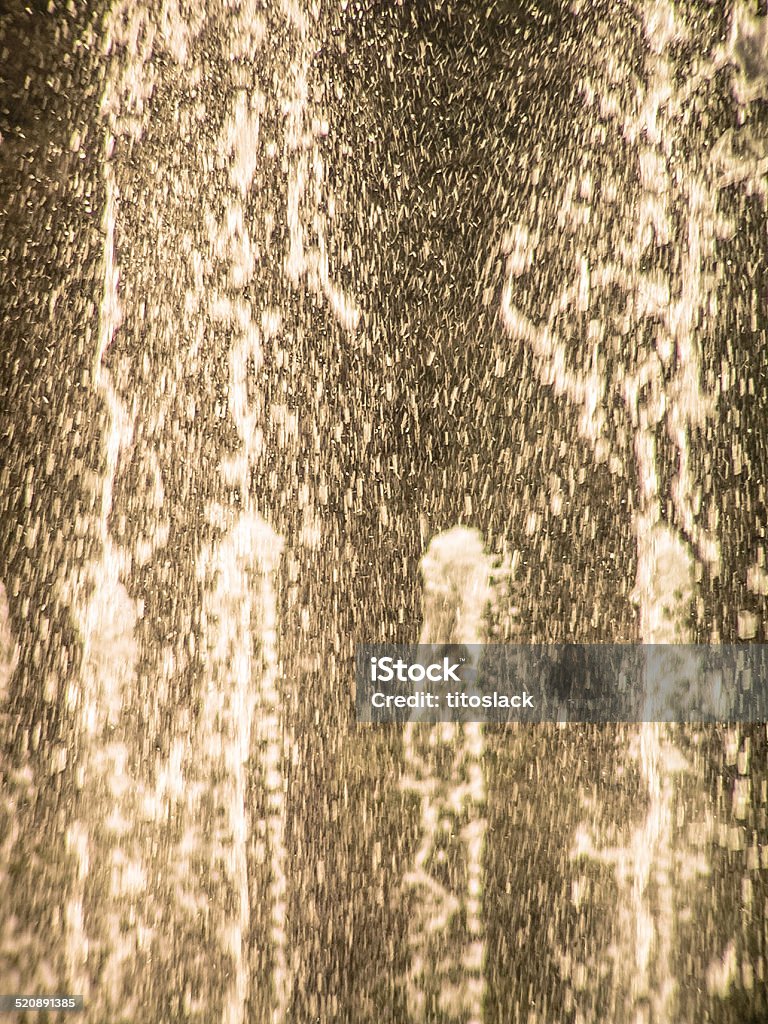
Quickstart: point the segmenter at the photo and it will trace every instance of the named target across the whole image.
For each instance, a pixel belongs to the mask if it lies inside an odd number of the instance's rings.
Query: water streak
[[[483,858],[486,830],[483,726],[478,723],[443,722],[429,727],[412,720],[404,727],[404,762],[402,788],[417,798],[419,811],[418,845],[411,866],[404,876],[405,893],[412,909],[409,936],[410,962],[407,993],[410,1019],[424,1022],[439,1012],[442,1019],[477,1024],[483,1020],[485,942],[482,920]],[[424,614],[420,643],[462,645],[483,642],[483,617],[491,598],[490,581],[492,565],[478,532],[459,527],[433,538],[420,564],[424,585]]]
[[[249,764],[255,754],[259,781],[267,790],[267,837],[272,875],[269,889],[273,1008],[271,1020],[282,1021],[287,985],[284,924],[285,902],[284,797],[282,778],[282,742],[275,643],[276,602],[273,582],[282,546],[278,537],[257,514],[242,513],[223,539],[202,554],[198,564],[198,578],[205,583],[203,614],[207,669],[204,699],[192,749],[187,753],[184,794],[190,826],[186,837],[191,852],[208,848],[210,861],[231,894],[230,911],[217,914],[218,938],[231,957],[231,977],[224,1003],[222,1020],[229,1024],[241,1024],[246,1018],[251,982],[249,951],[252,894],[247,849],[257,823],[250,812]]]
[[[0,906],[11,906],[8,896],[14,881],[6,867],[11,864],[13,851],[20,836],[17,789],[21,788],[29,793],[31,779],[20,777],[18,771],[12,776],[4,774],[0,790],[0,865]],[[0,580],[0,737],[5,745],[9,731],[8,703],[10,696],[11,682],[19,661],[19,648],[12,629],[5,585]],[[3,978],[6,985],[16,982],[18,988],[23,982],[16,972],[8,970],[8,966],[24,946],[17,932],[16,923],[9,914],[0,926],[0,960],[3,970]]]
[[[289,168],[287,184],[287,217],[289,232],[289,250],[285,265],[288,277],[296,287],[304,277],[313,293],[324,296],[334,316],[347,331],[354,332],[360,319],[360,311],[354,299],[332,277],[329,267],[328,240],[328,222],[332,219],[335,206],[334,198],[325,180],[325,169],[320,142],[329,132],[329,122],[324,116],[311,116],[309,101],[309,71],[312,55],[317,49],[313,27],[314,16],[305,12],[292,0],[284,0],[284,7],[296,34],[297,42],[294,60],[289,70],[292,88],[284,103],[287,119],[285,138],[285,153]]]
[[[115,899],[124,894],[123,877],[136,878],[135,895],[146,883],[141,866],[132,860],[128,866],[121,850],[122,835],[129,830],[130,812],[120,798],[130,799],[131,786],[125,777],[129,752],[119,730],[122,711],[135,687],[138,652],[134,636],[138,612],[122,581],[131,561],[112,539],[110,527],[114,487],[120,455],[132,442],[135,413],[124,404],[104,360],[119,326],[118,271],[115,258],[116,187],[109,161],[112,139],[108,133],[105,145],[104,181],[105,199],[103,218],[104,242],[103,286],[98,343],[93,366],[93,384],[105,404],[104,471],[101,479],[94,481],[98,505],[95,536],[99,558],[66,584],[64,596],[80,629],[83,653],[80,677],[70,682],[66,696],[67,708],[77,716],[82,736],[82,762],[79,770],[83,804],[87,804],[86,794],[105,794],[116,809],[106,827],[107,870],[113,884],[105,902],[107,949],[102,949],[88,926],[86,896],[99,838],[87,815],[72,822],[66,836],[67,847],[73,854],[75,879],[64,914],[67,928],[66,947],[71,986],[90,1003],[93,990],[93,962],[103,954],[108,958],[96,1002],[111,1007],[120,1006],[123,992],[118,963],[128,959],[127,951],[117,952],[115,940],[121,930]]]

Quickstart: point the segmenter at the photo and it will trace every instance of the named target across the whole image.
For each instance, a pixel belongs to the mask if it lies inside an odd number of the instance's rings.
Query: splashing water
[[[326,247],[332,203],[317,142],[329,128],[312,107],[307,69],[317,48],[313,13],[290,1],[269,15],[252,4],[212,4],[192,12],[173,2],[158,11],[128,0],[112,5],[103,42],[109,66],[101,106],[104,125],[104,285],[93,383],[104,404],[104,470],[94,483],[100,515],[92,529],[98,559],[61,590],[83,638],[83,669],[69,691],[69,706],[79,717],[84,752],[80,769],[83,814],[68,829],[75,879],[67,906],[67,951],[71,984],[98,1013],[137,1018],[154,980],[131,984],[137,962],[173,956],[173,946],[198,945],[187,964],[178,1004],[189,1019],[205,1019],[216,1004],[227,1024],[244,1022],[255,1007],[276,1024],[285,1019],[291,988],[287,955],[284,749],[288,747],[278,683],[276,578],[283,543],[256,508],[251,476],[265,458],[267,443],[290,449],[297,441],[297,416],[277,401],[266,412],[258,384],[266,347],[277,349],[285,327],[279,306],[254,303],[244,296],[276,225],[273,210],[262,211],[266,241],[253,239],[253,200],[269,161],[283,165],[287,249],[270,253],[294,288],[321,295],[344,328],[353,331],[360,316],[354,302],[330,277]],[[169,158],[207,118],[206,99],[198,93],[210,59],[199,43],[214,26],[222,52],[242,79],[227,97],[218,135],[201,146],[202,174],[218,166],[226,170],[226,184],[200,189],[205,239],[183,233],[189,277],[181,286],[181,329],[166,335],[170,355],[151,414],[160,437],[180,375],[198,372],[206,323],[225,335],[230,345],[226,406],[235,428],[237,449],[220,461],[221,485],[229,499],[209,501],[203,513],[214,539],[196,554],[195,580],[201,592],[199,631],[190,631],[187,645],[165,651],[152,701],[156,723],[173,694],[180,670],[196,661],[203,666],[197,708],[178,713],[166,751],[147,772],[132,717],[151,725],[141,707],[146,655],[137,636],[144,602],[129,595],[138,571],[161,564],[171,531],[160,459],[155,453],[152,420],[137,427],[138,410],[125,357],[112,353],[114,339],[127,329],[120,299],[120,252],[132,259],[144,242],[121,193],[134,197],[142,179],[134,154],[148,152],[158,98],[177,77],[191,90],[192,110],[172,121]],[[143,466],[145,528],[129,547],[115,539],[114,482],[132,460]],[[264,61],[286,66],[271,100],[239,71]],[[163,948],[169,927],[142,899],[153,878],[169,903],[171,949]],[[113,808],[105,823],[94,823],[91,805],[106,799]],[[253,983],[253,942],[261,934],[265,945],[258,953],[259,985]],[[166,232],[162,210],[151,211],[153,238]],[[212,885],[222,891],[221,907],[212,912],[206,894]],[[302,535],[305,545],[317,544],[317,530],[309,520]],[[202,966],[201,926],[208,939],[210,966]],[[284,123],[278,133],[272,128],[275,100]],[[264,908],[255,906],[254,885],[265,890]],[[151,854],[158,843],[165,847],[165,866]],[[150,844],[139,837],[147,830],[156,837]],[[185,411],[194,424],[195,405]]]
[[[71,988],[83,994],[92,1013],[138,1019],[151,978],[142,987],[131,982],[137,963],[158,953],[167,927],[145,903],[143,895],[160,868],[141,832],[164,833],[168,818],[181,824],[170,844],[165,878],[176,943],[212,916],[204,893],[212,878],[227,893],[225,904],[210,920],[225,979],[220,1018],[232,1024],[247,1020],[249,1005],[263,1001],[273,1022],[284,1020],[290,988],[286,951],[283,751],[285,743],[277,681],[275,576],[283,543],[254,508],[250,476],[263,455],[265,423],[259,404],[254,405],[252,375],[261,369],[263,344],[274,344],[282,328],[280,311],[266,306],[257,321],[241,291],[254,275],[258,254],[249,232],[247,206],[263,151],[287,164],[286,202],[289,242],[284,262],[288,280],[324,296],[343,325],[353,329],[359,316],[354,304],[332,280],[328,271],[322,164],[316,142],[328,126],[309,113],[307,66],[314,51],[312,16],[295,3],[283,4],[282,25],[272,26],[255,5],[213,6],[189,13],[173,2],[159,12],[129,0],[112,5],[103,41],[109,68],[101,104],[105,127],[103,296],[92,382],[104,405],[104,470],[94,483],[98,516],[92,528],[98,559],[63,584],[61,595],[80,631],[84,663],[67,696],[67,707],[78,717],[83,753],[79,767],[81,812],[66,834],[75,874],[66,909],[66,946]],[[137,627],[144,609],[127,591],[137,571],[154,562],[170,540],[163,479],[149,424],[137,435],[137,408],[125,360],[111,356],[113,341],[123,327],[118,249],[131,253],[132,228],[123,210],[121,190],[135,191],[130,154],[146,146],[155,98],[176,68],[193,89],[204,71],[196,47],[202,32],[219,22],[223,47],[233,60],[256,61],[273,36],[291,53],[282,102],[286,123],[282,144],[261,139],[266,97],[256,88],[236,88],[213,151],[226,157],[230,188],[220,221],[206,205],[210,253],[191,251],[192,288],[185,294],[183,326],[191,341],[177,337],[174,370],[195,365],[202,340],[194,318],[204,312],[232,338],[227,406],[237,431],[239,450],[221,462],[222,484],[239,495],[237,506],[214,500],[205,512],[218,539],[200,549],[195,572],[202,594],[198,639],[191,632],[187,651],[166,653],[154,705],[161,708],[182,660],[201,658],[206,669],[198,713],[178,716],[168,751],[147,776],[132,718],[144,687]],[[113,506],[115,480],[133,458],[144,466],[146,530],[128,548],[116,539]],[[267,863],[264,973],[270,980],[261,993],[252,989],[250,945],[255,926],[249,849],[254,841],[266,851],[257,858]],[[191,982],[179,997],[190,1018],[210,1011],[203,970],[194,981],[196,955],[188,966]],[[280,444],[290,445],[296,433],[296,416],[275,404],[269,411]],[[260,818],[250,814],[251,759],[262,795]],[[104,822],[95,822],[91,808],[106,801],[112,809]],[[162,401],[155,413],[160,434],[165,413]]]
[[[286,589],[321,590],[326,581],[300,578],[284,589],[287,562],[318,576],[367,543],[313,475],[317,451],[361,427],[361,449],[348,442],[348,508],[363,502],[364,479],[384,474],[373,415],[335,397],[307,412],[337,357],[322,331],[349,344],[353,374],[366,303],[338,280],[336,182],[357,189],[360,155],[325,145],[336,129],[322,101],[316,62],[339,24],[332,4],[114,0],[80,44],[101,46],[96,155],[101,213],[98,331],[79,339],[90,352],[82,396],[57,399],[98,410],[88,435],[98,453],[70,522],[50,598],[71,626],[73,658],[40,668],[24,587],[47,588],[30,569],[13,569],[0,591],[0,728],[14,738],[24,694],[10,697],[20,655],[7,604],[25,635],[26,679],[39,670],[41,692],[62,717],[62,735],[40,752],[40,708],[24,708],[33,724],[22,740],[36,755],[2,770],[0,848],[0,949],[5,989],[64,985],[85,996],[88,1021],[287,1022],[299,1003],[351,1021],[340,976],[353,960],[355,982],[391,972],[385,998],[402,984],[403,1005],[373,1004],[367,1018],[480,1022],[489,1017],[490,976],[515,961],[504,934],[493,949],[494,906],[487,906],[486,847],[511,861],[521,837],[491,833],[494,799],[486,735],[476,723],[408,724],[391,763],[402,757],[400,800],[413,827],[387,865],[407,922],[398,933],[394,910],[362,883],[363,919],[390,928],[382,938],[357,931],[353,896],[342,908],[299,905],[304,894],[331,891],[321,877],[326,849],[362,864],[373,828],[398,829],[404,815],[383,800],[362,839],[335,826],[352,781],[333,791],[332,768],[318,761],[321,792],[291,793],[288,763],[299,748],[285,713],[293,684],[284,663],[303,642],[279,621]],[[763,211],[768,203],[768,147],[755,110],[768,95],[768,34],[750,3],[736,3],[721,42],[703,49],[682,5],[658,0],[609,6],[594,37],[585,32],[580,123],[591,134],[535,195],[526,192],[502,243],[507,260],[499,311],[506,343],[523,349],[541,393],[551,392],[591,456],[631,493],[638,638],[647,644],[688,642],[700,573],[725,573],[715,499],[698,477],[697,446],[738,385],[736,365],[713,368],[707,345],[716,335],[724,270],[719,249],[737,230],[729,200],[737,189]],[[630,734],[613,789],[636,794],[636,807],[612,830],[596,797],[578,793],[580,824],[569,838],[574,884],[546,922],[548,946],[534,955],[560,964],[577,1021],[680,1022],[686,903],[704,902],[717,837],[695,734],[650,722]],[[482,643],[493,565],[478,531],[458,527],[434,538],[421,562],[424,596],[420,642],[437,646]],[[588,932],[597,916],[588,896],[596,868],[616,901],[609,940],[595,957],[567,947],[569,898]],[[717,933],[702,986],[723,1000],[746,968],[739,940]],[[16,920],[16,873],[58,890],[45,898],[50,942]],[[725,734],[736,821],[750,807],[749,744],[734,730]],[[361,609],[341,609],[323,596],[314,604],[334,622],[300,620],[314,647],[339,639]],[[693,686],[701,666],[657,661],[648,654],[646,712],[652,717],[662,674]],[[54,816],[66,849],[52,868],[39,857],[38,833]],[[380,526],[399,543],[409,530],[384,503],[398,471],[397,456],[381,491]],[[49,559],[32,514],[19,524],[23,559]],[[726,94],[736,124],[715,137],[708,90]],[[556,796],[543,793],[519,814],[542,847],[551,840],[535,818]],[[546,996],[533,988],[519,997],[531,1023],[547,1019]],[[358,771],[346,734],[316,747]],[[746,572],[748,590],[768,593],[764,551]],[[354,197],[360,222],[390,215],[362,192]],[[382,767],[365,763],[359,778],[376,805]],[[465,515],[484,516],[493,497],[465,496]],[[318,887],[306,879],[302,851],[315,844]],[[404,969],[366,962],[369,941]],[[314,678],[330,713],[345,696]],[[548,231],[540,207],[555,203],[558,232]],[[738,635],[754,638],[758,624],[743,612]],[[79,126],[69,144],[74,160],[87,148]],[[502,791],[498,821],[517,815]],[[49,774],[65,781],[46,805]],[[408,346],[397,351],[399,370],[413,361]],[[343,675],[337,642],[331,680]]]
[[[572,257],[572,273],[543,315],[534,319],[514,301],[521,282],[536,271],[536,253],[542,239],[538,229],[520,221],[506,234],[507,278],[500,310],[508,335],[529,348],[539,380],[579,412],[578,433],[591,444],[595,458],[620,476],[626,472],[621,450],[628,442],[609,429],[613,401],[624,403],[629,423],[640,499],[633,526],[637,542],[636,601],[639,636],[646,645],[691,643],[694,563],[689,544],[716,574],[720,557],[713,509],[702,524],[701,493],[692,476],[690,448],[692,433],[702,430],[730,385],[727,377],[703,386],[702,346],[714,308],[718,269],[715,245],[736,230],[720,209],[721,191],[745,180],[765,204],[766,152],[748,128],[739,139],[729,131],[709,150],[697,149],[686,156],[677,136],[688,118],[690,98],[726,64],[737,65],[735,96],[741,104],[764,93],[767,72],[765,22],[736,9],[728,49],[701,60],[682,87],[674,53],[690,40],[684,23],[674,4],[658,0],[637,6],[646,46],[642,76],[630,73],[618,47],[595,53],[594,71],[581,82],[584,99],[602,133],[611,132],[618,147],[628,146],[637,176],[633,213],[621,211],[626,183],[598,180],[590,169],[568,175],[558,220]],[[690,688],[704,671],[696,658],[682,665],[673,656],[648,653],[645,721],[630,750],[645,789],[646,814],[626,846],[597,846],[586,823],[578,829],[572,857],[612,864],[621,895],[617,972],[624,995],[615,994],[622,1018],[667,1023],[675,1020],[674,937],[681,900],[676,886],[709,872],[702,852],[714,833],[702,800],[683,802],[680,779],[692,769],[675,740],[675,728],[654,723],[660,679]],[[656,437],[663,424],[676,453],[677,471],[668,488],[675,525],[663,522]],[[588,349],[576,364],[567,339],[586,321]],[[677,262],[669,271],[652,254],[682,239]],[[680,818],[697,820],[697,850],[685,845]],[[600,294],[618,290],[624,297],[623,308],[603,303]],[[616,233],[616,223],[627,225],[624,234]],[[612,367],[618,353],[621,373]]]

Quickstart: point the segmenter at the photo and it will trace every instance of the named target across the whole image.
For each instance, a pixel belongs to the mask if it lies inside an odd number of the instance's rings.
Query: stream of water
[[[82,994],[88,1023],[549,1024],[749,1024],[768,1019],[768,736],[764,725],[489,726],[411,721],[400,730],[354,722],[354,643],[641,642],[645,645],[766,641],[768,415],[768,20],[744,0],[719,5],[662,0],[428,4],[228,0],[105,0],[76,9],[14,4],[0,18],[0,218],[2,368],[0,502],[0,994]],[[649,650],[645,681],[649,720],[671,672],[683,688],[696,684],[700,663],[659,661]]]

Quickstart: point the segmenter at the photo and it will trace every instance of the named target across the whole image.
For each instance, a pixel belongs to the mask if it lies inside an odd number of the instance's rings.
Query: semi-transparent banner
[[[356,701],[358,721],[371,723],[440,722],[679,722],[768,722],[768,645],[413,645],[368,644],[356,649]]]

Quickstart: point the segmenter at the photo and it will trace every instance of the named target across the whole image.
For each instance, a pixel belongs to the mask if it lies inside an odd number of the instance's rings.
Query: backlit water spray
[[[327,303],[345,329],[354,330],[359,316],[354,301],[331,279],[326,248],[332,205],[317,144],[329,125],[313,100],[309,80],[317,12],[290,1],[265,11],[252,4],[211,4],[193,11],[173,2],[156,11],[141,3],[116,2],[106,18],[103,45],[108,70],[101,103],[104,132],[103,294],[92,382],[104,406],[104,473],[94,481],[98,518],[91,528],[98,559],[68,584],[65,596],[82,636],[83,666],[67,697],[82,734],[80,817],[71,823],[66,841],[74,861],[74,881],[65,911],[71,988],[83,993],[92,1013],[139,1019],[155,988],[157,966],[186,946],[193,950],[171,1005],[187,1019],[217,1019],[236,1024],[253,1018],[284,1021],[291,992],[286,932],[285,756],[290,747],[280,689],[276,584],[283,543],[266,520],[252,481],[272,445],[289,451],[297,441],[297,418],[286,403],[264,401],[264,353],[279,364],[285,332],[283,301],[251,301],[245,295],[266,259],[297,293],[306,287]],[[212,330],[228,349],[224,409],[235,431],[233,449],[221,459],[217,497],[205,505],[192,585],[198,587],[197,628],[172,634],[159,659],[141,646],[136,624],[145,616],[144,601],[128,596],[140,573],[167,572],[170,521],[161,462],[156,440],[175,419],[179,393],[188,429],[195,427],[199,398],[184,382],[204,373],[205,338]],[[112,353],[114,339],[131,331],[168,350],[140,429],[136,429],[142,392],[133,388],[125,346]],[[177,114],[167,118],[164,160],[171,168],[164,204],[151,206],[146,224],[132,217],[163,122],[182,96]],[[117,538],[132,527],[112,511],[116,480],[138,463],[143,526],[131,545]],[[166,308],[159,310],[141,293],[142,253],[148,247],[168,250]],[[173,729],[149,764],[137,723],[151,736],[177,698],[181,673],[195,680],[196,696],[173,712]],[[217,130],[213,130],[206,82],[220,60],[233,69]],[[193,153],[197,222],[190,220],[180,174]],[[164,894],[165,910],[146,902],[147,889]],[[91,809],[107,801],[112,810],[103,821],[94,820]],[[134,972],[142,960],[154,966],[137,985]],[[301,542],[318,543],[310,516]],[[179,248],[182,260],[174,273],[169,264]],[[154,361],[145,351],[143,370],[149,374]],[[279,184],[266,198],[270,173]]]
[[[619,439],[623,448],[631,443],[638,494],[633,526],[637,542],[637,576],[634,597],[638,610],[638,638],[647,645],[692,643],[695,556],[717,574],[719,562],[713,509],[702,509],[702,489],[691,468],[690,441],[715,414],[718,400],[734,385],[726,372],[720,379],[705,378],[701,350],[717,314],[717,241],[731,237],[735,228],[721,209],[720,191],[744,180],[765,201],[768,164],[745,128],[742,140],[727,132],[716,144],[686,152],[682,135],[691,116],[692,99],[730,59],[750,78],[748,90],[737,76],[735,88],[741,99],[764,92],[767,71],[765,28],[740,5],[735,10],[729,49],[696,59],[684,78],[675,58],[691,40],[678,6],[664,0],[638,5],[644,52],[640,72],[630,71],[630,57],[620,42],[595,53],[594,70],[580,83],[584,102],[594,113],[593,137],[627,153],[633,179],[599,176],[589,165],[566,173],[559,219],[572,260],[571,274],[535,318],[525,314],[514,301],[519,280],[536,271],[539,234],[534,222],[519,221],[506,235],[507,282],[502,299],[502,318],[509,336],[529,347],[539,379],[575,408],[580,435],[592,445],[595,457],[619,477],[628,472],[609,427],[614,402],[624,405],[633,436]],[[714,833],[703,799],[684,801],[679,780],[693,769],[676,742],[676,728],[653,722],[655,716],[670,712],[663,695],[681,686],[688,692],[703,675],[701,662],[648,652],[644,723],[629,745],[645,790],[646,813],[625,845],[607,846],[596,841],[587,822],[579,828],[571,856],[612,864],[621,898],[611,1014],[640,1023],[677,1021],[675,967],[681,956],[675,945],[677,914],[687,914],[692,880],[709,872],[704,850]],[[662,494],[655,438],[662,424],[676,454],[676,473]],[[585,971],[601,971],[598,964],[573,966],[571,954],[564,959],[564,974],[579,975],[576,988],[584,988]],[[576,355],[567,344],[577,322],[586,326],[586,344]],[[674,256],[670,267],[652,255],[671,245]],[[599,301],[608,290],[624,297],[620,306]],[[572,898],[580,905],[582,887],[577,881]],[[745,72],[744,54],[753,56]]]
[[[414,330],[399,301],[429,304],[459,261],[470,278],[496,242],[493,209],[479,255],[462,248],[471,230],[420,238],[387,276],[401,224],[388,204],[429,184],[415,223],[432,231],[457,179],[477,198],[489,198],[462,168],[432,173],[428,145],[394,161],[399,138],[382,136],[354,80],[375,48],[381,13],[350,4],[116,0],[60,45],[86,78],[63,150],[22,139],[42,164],[15,198],[14,270],[9,394],[35,417],[0,409],[12,456],[0,469],[4,566],[0,594],[0,918],[2,991],[70,991],[85,998],[85,1021],[285,1024],[299,1014],[352,1024],[383,1020],[480,1024],[510,999],[528,1024],[554,1019],[548,998],[581,1023],[682,1024],[687,947],[701,905],[709,959],[698,985],[715,999],[759,995],[765,951],[744,951],[761,926],[750,877],[741,879],[744,931],[738,937],[714,893],[716,846],[741,850],[741,823],[763,812],[750,785],[750,746],[735,729],[725,736],[725,765],[733,774],[733,827],[716,818],[701,730],[653,724],[616,729],[619,769],[599,796],[560,780],[547,793],[534,786],[559,774],[551,752],[567,748],[580,765],[593,753],[578,728],[565,722],[550,750],[537,731],[516,726],[495,748],[480,724],[409,722],[402,735],[376,732],[373,757],[348,716],[345,654],[359,623],[414,628],[418,563],[424,590],[420,643],[453,648],[485,641],[495,564],[478,529],[461,526],[436,534],[425,552],[415,539],[444,497],[405,478],[413,464],[450,488],[458,463],[478,464],[461,449],[468,418],[479,417],[491,449],[510,424],[485,423],[484,337],[477,362],[452,361],[475,298],[458,273],[444,320],[457,335],[434,345]],[[711,357],[722,332],[723,246],[738,232],[735,196],[750,200],[764,231],[768,156],[753,108],[768,96],[768,35],[748,3],[735,3],[720,41],[702,43],[697,18],[673,3],[573,4],[565,32],[579,38],[578,143],[552,154],[513,113],[523,158],[499,184],[505,270],[486,300],[500,314],[494,342],[521,355],[506,414],[561,438],[546,454],[552,474],[579,471],[582,448],[613,489],[616,535],[627,532],[635,557],[636,641],[677,644],[692,639],[702,577],[725,573],[727,561],[704,436],[755,382],[740,373],[731,341],[720,366]],[[458,25],[439,3],[422,40],[396,38],[398,68],[419,49],[418,88],[391,76],[393,121],[411,142],[425,138],[454,101],[449,68],[427,63]],[[504,507],[487,479],[463,499],[467,523],[531,521],[515,570],[536,561],[546,577],[549,540],[517,492]],[[503,20],[489,28],[497,58],[527,85],[546,49]],[[645,715],[650,720],[672,677],[685,691],[701,666],[656,661],[648,654]],[[759,547],[744,573],[749,592],[768,594],[765,552]],[[401,562],[409,595],[393,613],[389,569]],[[503,494],[525,487],[526,433],[510,429],[523,470]],[[758,635],[755,613],[732,608],[740,639]],[[727,440],[736,477],[747,460],[739,432]],[[487,129],[497,167],[508,137],[495,121]],[[373,265],[397,293],[390,307],[366,272]],[[301,758],[297,725],[313,730],[311,771]],[[24,234],[39,220],[58,242],[29,245]],[[558,819],[571,821],[581,818],[556,858]],[[430,124],[409,124],[423,85]],[[758,840],[743,857],[749,871],[766,866]],[[353,147],[370,132],[379,166]],[[409,416],[426,445],[407,453]],[[548,597],[532,587],[524,602],[533,615]],[[49,211],[37,202],[48,187],[64,198]],[[450,416],[438,427],[441,388],[450,396]],[[565,525],[563,492],[549,506]],[[504,787],[504,758],[520,772]],[[530,936],[547,938],[529,955]]]
[[[82,669],[68,687],[67,706],[78,722],[80,757],[77,772],[80,811],[66,831],[74,871],[65,911],[69,988],[83,994],[91,1019],[140,1019],[158,982],[151,972],[137,984],[136,965],[161,961],[202,928],[210,936],[202,969],[202,947],[188,965],[187,982],[173,998],[185,1019],[207,1019],[219,999],[218,1020],[239,1024],[256,1012],[275,1022],[283,1021],[290,992],[286,948],[284,729],[279,688],[275,580],[283,544],[254,506],[250,474],[263,456],[266,427],[286,446],[296,434],[295,416],[274,404],[265,424],[263,402],[254,399],[265,345],[278,345],[282,327],[281,310],[264,305],[258,318],[242,296],[259,258],[250,233],[246,208],[257,169],[266,158],[286,162],[289,247],[285,255],[286,278],[325,295],[344,324],[353,327],[358,313],[328,274],[323,216],[317,207],[323,167],[312,140],[328,128],[308,111],[307,63],[313,51],[310,14],[287,2],[274,25],[252,5],[188,13],[174,3],[157,12],[139,3],[114,3],[105,23],[106,83],[102,99],[104,130],[103,294],[91,383],[103,402],[103,473],[93,480],[96,521],[80,530],[93,535],[97,558],[62,585],[61,595],[81,633]],[[235,89],[213,150],[200,147],[204,176],[224,155],[230,188],[223,200],[201,188],[208,248],[184,237],[192,286],[176,297],[182,308],[169,366],[161,369],[154,416],[159,437],[182,373],[193,371],[199,360],[202,317],[226,332],[230,345],[226,407],[236,430],[236,450],[221,466],[222,484],[237,502],[214,501],[205,511],[212,540],[199,548],[195,577],[200,592],[199,631],[190,632],[184,647],[168,647],[159,665],[142,654],[137,628],[145,602],[130,597],[126,586],[161,554],[169,539],[163,479],[150,424],[136,434],[139,394],[132,389],[127,360],[113,357],[111,344],[123,325],[121,257],[131,260],[143,241],[123,212],[122,187],[131,195],[138,186],[131,156],[147,152],[156,95],[175,75],[195,94],[205,73],[195,41],[216,23],[226,56],[246,66],[277,42],[289,56],[282,137],[263,139],[264,96],[255,87]],[[162,716],[182,662],[203,666],[199,696],[185,712],[178,708],[169,742],[148,770],[139,723],[149,732],[158,720],[146,717],[145,699]],[[127,529],[112,509],[116,480],[135,461],[142,467],[144,526],[132,545],[118,539]],[[266,908],[254,922],[254,880],[264,874]],[[176,123],[180,138],[168,140],[171,150],[189,145],[184,123]],[[151,228],[162,246],[163,210],[156,210]],[[165,910],[145,899],[148,891],[165,893]],[[254,777],[260,793],[256,814],[251,789]],[[190,124],[206,114],[203,96]],[[208,901],[212,885],[219,894],[215,908]],[[267,944],[254,952],[254,938],[260,934]],[[110,808],[104,817],[93,815],[96,807]]]

